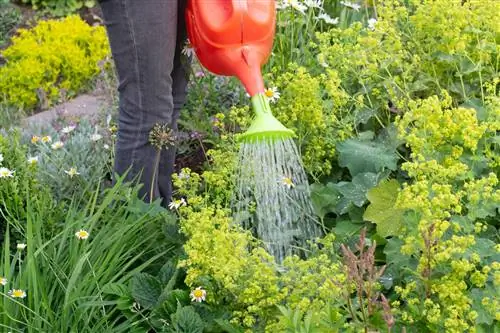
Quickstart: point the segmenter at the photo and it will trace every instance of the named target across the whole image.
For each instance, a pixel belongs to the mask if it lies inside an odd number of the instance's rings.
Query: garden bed
[[[116,137],[114,79],[107,71],[94,73],[110,102],[97,122],[60,117],[47,130],[28,129],[26,133],[6,129],[0,138],[0,233],[3,243],[0,264],[0,327],[13,331],[40,332],[364,332],[497,332],[499,327],[500,289],[500,99],[498,2],[449,0],[419,1],[296,1],[279,2],[274,52],[264,70],[273,114],[287,127],[293,130],[310,186],[314,219],[323,233],[276,263],[253,229],[245,229],[231,210],[238,166],[239,137],[252,120],[248,96],[237,81],[212,75],[197,66],[191,78],[188,100],[181,114],[174,197],[169,209],[139,200],[134,184],[111,183],[113,152]],[[72,15],[61,21],[79,28],[87,39],[104,50],[107,46],[99,34]],[[276,180],[287,192],[296,190],[291,176],[287,182]],[[107,52],[88,63],[94,66]],[[55,36],[43,29],[48,40]]]

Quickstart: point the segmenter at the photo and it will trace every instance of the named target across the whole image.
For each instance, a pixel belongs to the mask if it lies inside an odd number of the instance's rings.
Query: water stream
[[[303,168],[297,148],[293,139],[268,139],[255,142],[242,143],[239,155],[239,161],[235,192],[233,200],[233,208],[235,219],[246,228],[251,230],[257,237],[263,241],[268,252],[273,255],[278,263],[282,262],[284,257],[293,253],[295,248],[304,245],[305,241],[320,236],[320,229],[317,224],[313,211],[307,177]]]

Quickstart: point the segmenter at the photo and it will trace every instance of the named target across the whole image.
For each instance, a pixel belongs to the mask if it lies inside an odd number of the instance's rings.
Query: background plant
[[[83,8],[91,8],[97,5],[95,0],[21,0],[22,3],[28,4],[32,6],[34,10],[39,10],[46,11],[54,16],[62,16],[74,13],[79,10]]]
[[[12,33],[14,28],[19,22],[21,18],[21,12],[16,8],[11,6],[7,3],[0,2],[0,47],[5,44]]]
[[[69,200],[76,194],[83,195],[82,190],[87,189],[92,190],[102,182],[111,180],[112,171],[112,160],[114,145],[114,141],[108,128],[99,127],[99,123],[84,121],[74,122],[63,120],[54,126],[43,129],[33,129],[29,131],[30,135],[26,136],[29,148],[29,156],[36,159],[38,178],[43,185],[51,190],[57,201]],[[50,142],[45,142],[44,138],[50,138]]]
[[[0,68],[0,95],[4,96],[10,105],[27,110],[31,110],[37,106],[43,109],[49,106],[60,98],[69,98],[86,88],[91,80],[100,70],[98,65],[100,61],[106,58],[110,51],[104,27],[92,27],[85,23],[78,16],[70,16],[62,20],[55,20],[41,21],[37,26],[30,30],[19,29],[19,35],[12,38],[12,44],[1,53],[6,60],[6,64]]]

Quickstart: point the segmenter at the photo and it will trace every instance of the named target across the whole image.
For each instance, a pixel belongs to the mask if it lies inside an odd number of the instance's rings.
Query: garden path
[[[105,102],[103,96],[99,95],[83,94],[67,102],[57,105],[50,109],[33,115],[22,120],[22,127],[26,128],[33,127],[44,127],[51,124],[55,119],[61,116],[68,118],[76,118],[96,119]]]

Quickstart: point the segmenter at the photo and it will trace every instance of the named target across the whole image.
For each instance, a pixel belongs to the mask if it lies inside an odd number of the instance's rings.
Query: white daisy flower
[[[77,170],[77,168],[73,167],[72,167],[68,170],[63,171],[68,175],[69,175],[70,178],[72,178],[77,175],[81,175],[80,174]]]
[[[8,295],[14,298],[25,298],[26,296],[26,292],[24,290],[18,289],[13,289],[8,292]]]
[[[290,177],[283,176],[281,181],[282,185],[283,185],[289,189],[294,188],[295,186],[295,185]]]
[[[277,88],[275,87],[271,87],[273,88],[267,88],[264,93],[271,103],[275,103],[280,98],[280,94]]]
[[[359,4],[346,1],[341,1],[340,3],[343,5],[356,11],[360,11],[358,10],[362,7]]]
[[[75,236],[80,240],[84,240],[88,239],[89,235],[89,234],[90,233],[85,230],[81,229],[75,233]]]
[[[103,147],[104,149],[109,150],[110,148],[111,147],[107,144],[104,144]]]
[[[370,18],[368,21],[368,29],[373,30],[375,29],[375,25],[377,21],[375,18]]]
[[[8,282],[7,278],[0,276],[0,285],[5,286]]]
[[[0,178],[12,178],[15,171],[9,169],[4,167],[1,167],[0,170]]]
[[[323,0],[305,0],[304,2],[305,6],[309,7],[310,8],[322,8],[323,6]]]
[[[102,135],[101,135],[97,133],[93,134],[92,134],[90,138],[91,141],[96,142],[102,139]]]
[[[62,148],[63,146],[64,148],[64,143],[60,141],[56,141],[58,142],[54,142],[51,146],[53,150],[57,150]]]
[[[34,165],[38,163],[39,161],[39,157],[37,156],[33,156],[35,157],[29,157],[27,160],[28,164]]]
[[[296,10],[303,14],[305,14],[306,9],[307,11],[307,6],[297,0],[283,0],[282,2],[278,4],[277,8],[280,9],[285,9],[291,7]]]
[[[335,25],[339,23],[339,17],[333,18],[326,13],[322,13],[317,16],[318,21],[319,20],[322,20],[329,24]]]
[[[176,210],[180,208],[182,206],[186,206],[187,204],[184,198],[180,198],[182,199],[174,200],[168,205],[169,209],[173,210],[176,209]]]
[[[17,249],[20,250],[24,250],[26,248],[27,244],[23,243],[18,243],[17,245]]]
[[[3,154],[0,154],[0,162],[1,164],[4,160]]]
[[[200,302],[205,301],[206,297],[206,290],[202,289],[202,287],[198,287],[190,293],[191,300],[193,301]]]
[[[195,51],[192,45],[189,40],[190,39],[187,39],[185,44],[182,50],[182,54],[183,54],[189,58],[193,58],[196,56]]]
[[[76,126],[72,125],[65,127],[61,130],[62,133],[67,134],[68,134],[75,130]]]

